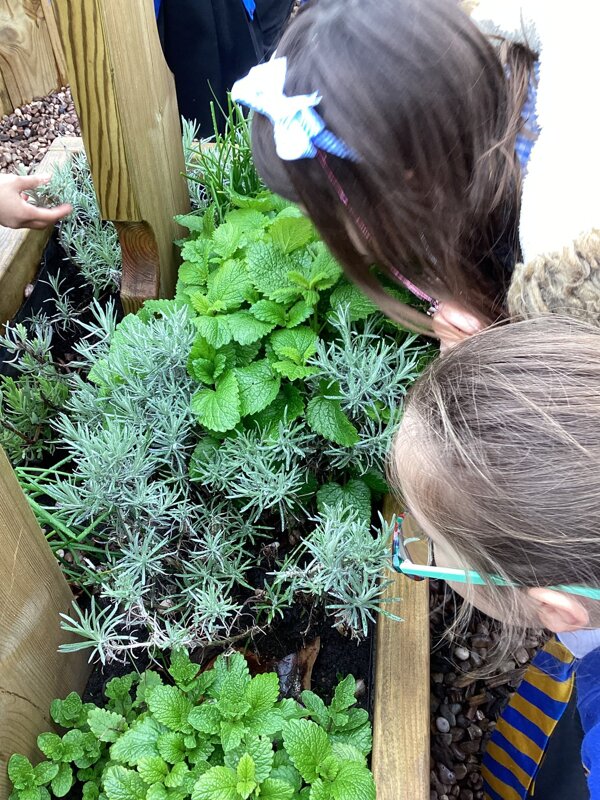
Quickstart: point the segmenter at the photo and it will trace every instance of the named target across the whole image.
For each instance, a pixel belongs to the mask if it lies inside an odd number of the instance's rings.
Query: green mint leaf
[[[236,790],[243,800],[247,800],[257,787],[256,774],[256,770],[254,762],[251,756],[247,753],[242,756],[237,767],[237,779]]]
[[[176,684],[185,690],[188,685],[196,678],[200,670],[200,666],[196,663],[192,662],[186,649],[182,648],[177,648],[172,653],[170,666],[168,671],[175,681]]]
[[[216,704],[206,702],[193,708],[188,717],[189,723],[197,730],[203,733],[211,735],[218,734],[220,730],[221,714]]]
[[[89,781],[84,784],[82,794],[82,800],[99,800],[100,792],[99,788],[97,783],[93,781]]]
[[[285,361],[277,361],[272,364],[273,369],[282,376],[287,378],[291,381],[299,380],[303,380],[318,373],[318,368],[298,365],[286,359]]]
[[[41,733],[37,739],[37,745],[41,752],[50,760],[58,762],[63,759],[64,749],[61,737],[53,733]]]
[[[318,336],[311,328],[305,327],[295,327],[297,328],[276,331],[271,335],[270,342],[274,352],[279,358],[291,361],[296,365],[304,365],[315,354],[318,340]]]
[[[272,323],[263,322],[255,318],[250,311],[243,310],[231,314],[227,316],[227,321],[232,339],[240,345],[250,345],[258,341],[273,330],[274,326]]]
[[[222,260],[230,259],[244,243],[243,238],[243,232],[234,223],[225,222],[217,227],[212,236],[212,246],[214,250]]]
[[[370,489],[375,495],[382,495],[387,494],[390,490],[386,480],[382,472],[374,468],[371,468],[361,475],[361,479]]]
[[[211,242],[205,238],[200,238],[196,239],[189,239],[184,242],[181,251],[182,262],[197,265],[200,270],[208,272],[208,261],[211,250]]]
[[[239,796],[237,790],[237,775],[234,770],[223,767],[215,767],[201,775],[196,784],[192,793],[192,800],[239,800]]]
[[[305,300],[300,300],[292,306],[287,313],[286,317],[285,326],[288,328],[293,328],[299,325],[308,319],[313,314],[314,310],[313,306],[308,304]]]
[[[368,765],[366,755],[353,745],[336,741],[332,741],[333,754],[338,761],[354,761],[364,766]]]
[[[341,446],[350,447],[358,443],[359,439],[358,431],[342,410],[340,401],[318,396],[309,401],[306,411],[306,417],[308,424],[313,431]]]
[[[51,783],[51,789],[55,797],[60,798],[66,796],[72,788],[74,781],[73,772],[71,766],[63,762]]]
[[[297,208],[289,208],[280,213],[270,226],[269,231],[269,235],[272,241],[276,246],[280,250],[286,255],[300,248],[305,246],[315,238],[315,231],[311,221],[306,217]]]
[[[233,224],[241,233],[245,234],[247,238],[254,235],[269,224],[270,218],[259,210],[248,208],[239,208],[229,212],[226,217],[226,222]]]
[[[335,285],[342,275],[342,271],[340,266],[329,251],[324,243],[320,241],[314,244],[312,248],[316,256],[310,267],[309,278],[310,288],[322,291]]]
[[[314,720],[322,727],[326,729],[328,728],[330,717],[327,707],[323,700],[317,695],[311,691],[306,690],[301,693],[301,699],[303,704]]]
[[[183,785],[189,773],[189,769],[187,765],[183,760],[174,765],[170,772],[164,781],[165,785],[170,788],[177,788]]]
[[[75,759],[74,764],[79,769],[85,769],[95,764],[100,757],[102,751],[103,745],[92,732],[88,732],[83,735],[82,743],[81,741],[83,753],[79,758]]]
[[[133,723],[129,729],[111,746],[110,755],[112,760],[121,763],[136,766],[142,758],[159,755],[157,743],[161,730],[159,723],[150,717],[145,717]]]
[[[84,723],[87,712],[84,716],[84,710],[82,701],[77,693],[72,692],[63,700],[56,700],[52,701],[50,711],[53,720],[59,725],[64,728],[72,728]]]
[[[248,247],[246,258],[248,273],[256,290],[268,299],[284,303],[296,301],[301,295],[301,289],[289,281],[289,273],[294,270],[303,267],[304,262],[296,253],[292,255],[286,255],[277,247],[273,243],[259,242]]]
[[[77,729],[68,731],[62,738],[63,749],[63,761],[67,762],[72,761],[76,761],[80,759],[84,756],[85,751],[86,735],[80,730]]]
[[[332,507],[340,505],[344,508],[352,508],[356,510],[363,521],[370,525],[372,513],[371,491],[362,479],[352,479],[344,487],[334,482],[322,485],[317,492],[317,507],[322,514],[327,506]]]
[[[211,431],[224,432],[231,430],[237,425],[241,418],[241,407],[239,387],[234,371],[229,371],[220,379],[215,390],[211,389],[201,389],[192,396],[191,407],[201,423]]]
[[[378,312],[378,309],[374,302],[369,298],[355,285],[346,281],[342,281],[334,290],[331,295],[329,300],[331,308],[334,312],[338,312],[340,307],[347,306],[350,321],[358,321],[366,319],[373,314]]]
[[[320,777],[327,781],[333,781],[338,773],[339,769],[339,765],[337,759],[331,754],[320,763],[317,769],[319,777]]]
[[[217,658],[213,667],[214,679],[209,689],[210,696],[217,699],[220,698],[225,682],[230,675],[237,675],[243,685],[243,690],[251,680],[248,666],[246,660],[240,653],[235,652],[227,656],[223,655]]]
[[[341,712],[345,711],[356,704],[356,681],[353,675],[348,675],[336,686],[333,698],[330,706],[332,711],[337,712]],[[360,481],[355,482],[360,484]]]
[[[159,674],[151,670],[146,670],[139,679],[139,683],[136,692],[136,706],[146,702],[146,696],[150,694],[153,689],[162,685],[162,680]]]
[[[244,735],[246,728],[242,722],[234,719],[224,719],[220,725],[220,732],[221,744],[225,752],[237,748],[240,744]]]
[[[132,706],[131,692],[133,685],[138,682],[138,677],[134,672],[130,674],[112,679],[108,682],[105,688],[105,694],[109,701],[108,708],[112,711],[124,716],[130,711]]]
[[[278,709],[264,711],[257,711],[250,714],[245,718],[245,721],[248,732],[258,735],[262,734],[274,736],[280,733],[285,721],[282,712]]]
[[[187,753],[187,748],[185,744],[185,736],[181,733],[172,731],[168,731],[159,736],[157,742],[157,751],[164,761],[170,764],[175,764],[184,760]]]
[[[331,792],[331,784],[322,780],[320,777],[311,785],[308,796],[309,800],[333,800],[333,796]]]
[[[240,368],[235,370],[239,392],[241,416],[244,416],[260,412],[273,402],[279,391],[281,381],[280,377],[274,374],[268,359],[264,359],[255,362],[246,367]]]
[[[238,765],[242,757],[246,754],[250,755],[254,763],[255,769],[255,778],[257,783],[261,783],[271,774],[274,756],[273,745],[268,737],[253,735],[248,735],[244,737],[244,743],[237,748],[227,751],[224,756],[225,766],[232,768],[237,770]]]
[[[192,287],[187,290],[187,296],[192,307],[198,315],[210,315],[214,310],[206,295],[202,289],[198,289]]]
[[[229,324],[229,320],[232,315],[225,315],[221,316],[201,316],[194,318],[194,323],[199,332],[207,341],[214,348],[218,349],[230,343],[232,339],[232,332]]]
[[[217,701],[217,706],[222,715],[231,719],[240,717],[250,710],[250,704],[245,697],[245,689],[249,683],[244,676],[234,672],[230,672],[224,679],[221,685],[220,695]]]
[[[270,778],[280,781],[292,786],[295,792],[299,792],[301,790],[303,783],[302,777],[296,768],[290,763],[285,763],[274,767],[270,775]]]
[[[147,791],[147,785],[138,773],[119,765],[108,766],[103,777],[103,787],[108,800],[145,800]]]
[[[218,302],[220,310],[232,310],[238,308],[243,303],[248,292],[253,285],[243,263],[239,261],[232,260],[225,263],[209,274],[207,298],[213,308]]]
[[[169,771],[167,764],[160,756],[153,756],[144,758],[139,761],[137,768],[140,775],[146,783],[151,784],[163,782]]]
[[[246,687],[245,692],[245,697],[249,704],[253,712],[262,711],[269,711],[274,707],[278,699],[280,691],[280,685],[277,673],[263,673],[255,676]]]
[[[88,724],[92,732],[100,741],[107,742],[116,742],[119,737],[127,728],[127,722],[125,718],[119,714],[107,710],[102,708],[94,708],[88,712]]]
[[[313,783],[319,775],[319,767],[332,753],[332,747],[325,731],[314,722],[307,720],[290,720],[284,724],[283,729],[284,746],[293,764],[307,783]]]
[[[173,731],[186,733],[192,731],[187,719],[193,706],[191,702],[179,688],[174,686],[161,686],[154,689],[148,698],[148,706],[155,719]]]
[[[166,788],[163,783],[157,783],[150,786],[147,791],[146,800],[171,800],[170,794]]]
[[[204,231],[205,222],[204,221],[204,214],[193,213],[176,215],[174,220],[180,225],[187,228],[192,232],[201,233]]]
[[[252,420],[264,433],[267,436],[278,429],[279,424],[284,422],[288,425],[304,413],[304,402],[300,393],[297,388],[288,383],[282,385],[280,390],[274,401],[263,411],[258,414],[253,416]]]
[[[293,798],[295,791],[293,786],[284,781],[276,779],[267,779],[260,785],[260,792],[258,796],[261,800],[290,800]]]
[[[255,196],[239,194],[233,190],[229,191],[232,203],[237,207],[243,209],[252,209],[261,212],[261,216],[273,211],[278,212],[291,205],[287,200],[267,190],[261,192]]]
[[[34,781],[37,786],[42,786],[51,782],[59,772],[59,765],[48,761],[42,761],[34,767]]]
[[[260,300],[251,306],[250,311],[255,318],[263,322],[282,327],[286,325],[287,317],[285,306],[272,300]]]
[[[337,773],[329,788],[333,800],[375,800],[376,796],[376,791],[373,776],[367,767],[354,761],[341,761],[339,765]]]
[[[372,747],[372,738],[371,727],[368,714],[364,709],[350,708],[346,715],[348,719],[344,724],[342,728],[338,727],[330,734],[332,741],[351,745],[355,747],[365,755],[370,754]]]
[[[184,261],[179,269],[178,276],[179,280],[186,286],[200,287],[204,288],[208,278],[208,264],[205,262],[201,263],[188,261]]]

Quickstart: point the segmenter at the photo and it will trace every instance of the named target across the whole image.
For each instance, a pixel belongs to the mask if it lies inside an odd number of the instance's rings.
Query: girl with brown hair
[[[495,46],[453,0],[312,0],[293,20],[278,46],[274,62],[258,67],[234,87],[234,98],[256,110],[252,128],[254,160],[266,184],[279,194],[302,204],[351,279],[358,283],[391,317],[416,330],[453,333],[451,321],[460,310],[462,333],[470,333],[506,314],[505,296],[519,251],[517,230],[521,173],[514,142],[522,126],[521,111],[531,82],[534,54],[522,44]],[[433,320],[389,295],[370,265],[432,306]],[[303,127],[306,147],[290,151],[287,145]],[[344,146],[340,149],[327,149],[325,133]]]
[[[491,738],[485,761],[486,797],[494,799],[600,797],[600,328],[582,321],[554,315],[491,328],[466,340],[432,363],[411,390],[391,454],[390,481],[399,490],[410,513],[397,526],[396,568],[409,575],[444,578],[464,597],[463,616],[474,606],[506,623],[501,660],[512,643],[510,633],[526,626],[544,627],[559,635],[537,657]],[[582,759],[589,778],[586,791],[580,755],[561,750],[551,792],[539,789],[545,754],[563,723],[571,726],[569,744],[577,742],[576,726],[583,727]],[[580,721],[568,714],[576,686]]]

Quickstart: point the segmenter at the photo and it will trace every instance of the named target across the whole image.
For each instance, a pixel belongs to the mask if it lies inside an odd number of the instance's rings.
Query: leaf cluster
[[[355,708],[355,679],[350,675],[337,686],[330,706],[310,690],[302,693],[302,704],[292,699],[279,700],[279,678],[274,672],[252,676],[242,655],[220,656],[207,672],[191,661],[184,649],[174,651],[169,671],[173,683],[166,683],[157,672],[134,673],[110,680],[106,687],[106,706],[84,703],[76,693],[52,703],[51,717],[66,733],[41,733],[37,746],[46,758],[34,767],[26,757],[16,754],[9,759],[8,774],[14,787],[9,800],[44,800],[63,797],[76,785],[84,800],[305,800],[375,800],[375,786],[365,760],[371,749],[371,730],[367,712]]]

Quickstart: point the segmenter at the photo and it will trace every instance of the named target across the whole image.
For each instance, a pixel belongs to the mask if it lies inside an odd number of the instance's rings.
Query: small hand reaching
[[[68,204],[63,204],[50,208],[39,207],[28,202],[25,192],[38,188],[48,182],[48,176],[34,175],[23,176],[3,173],[0,177],[0,225],[11,228],[21,228],[42,229],[54,224],[72,211],[72,206]]]

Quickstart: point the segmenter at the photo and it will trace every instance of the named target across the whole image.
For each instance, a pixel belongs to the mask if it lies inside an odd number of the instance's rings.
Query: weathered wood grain
[[[402,597],[402,602],[389,607],[393,612],[403,617],[403,622],[395,622],[380,616],[377,625],[374,728],[374,740],[372,764],[376,782],[378,800],[430,800],[430,743],[429,690],[430,658],[428,581],[417,582],[391,571],[386,576],[393,581],[386,591],[386,597]],[[393,501],[387,501],[384,509],[388,519],[394,512]]]
[[[44,249],[52,232],[52,228],[41,230],[20,229],[16,230],[0,226],[0,327],[17,312],[24,300],[24,289],[36,276]],[[35,171],[41,174],[50,174],[54,166],[61,163],[83,149],[83,143],[80,137],[59,137],[54,142]]]
[[[60,629],[58,613],[69,611],[72,600],[71,592],[20,487],[6,456],[0,447],[0,798],[8,798],[9,790],[6,768],[8,757],[17,751],[37,760],[41,757],[36,747],[36,735],[52,727],[48,708],[52,699],[65,696],[71,691],[83,691],[89,672],[84,653],[61,655],[57,651],[59,645],[70,640],[70,636]]]
[[[65,71],[52,13],[48,0],[0,0],[0,70],[5,91],[11,106],[6,110],[6,99],[3,104],[5,114],[36,97],[43,96],[58,88],[64,83]]]
[[[174,292],[179,261],[173,241],[184,233],[172,218],[189,210],[189,197],[183,173],[185,169],[174,80],[165,63],[158,36],[152,0],[82,0],[76,3],[65,0],[54,0],[73,95],[80,119],[84,140],[103,217],[117,223],[124,252],[122,295],[126,307],[135,308],[143,298],[156,296],[157,285],[161,296],[170,297]],[[137,223],[131,230],[128,223]]]

